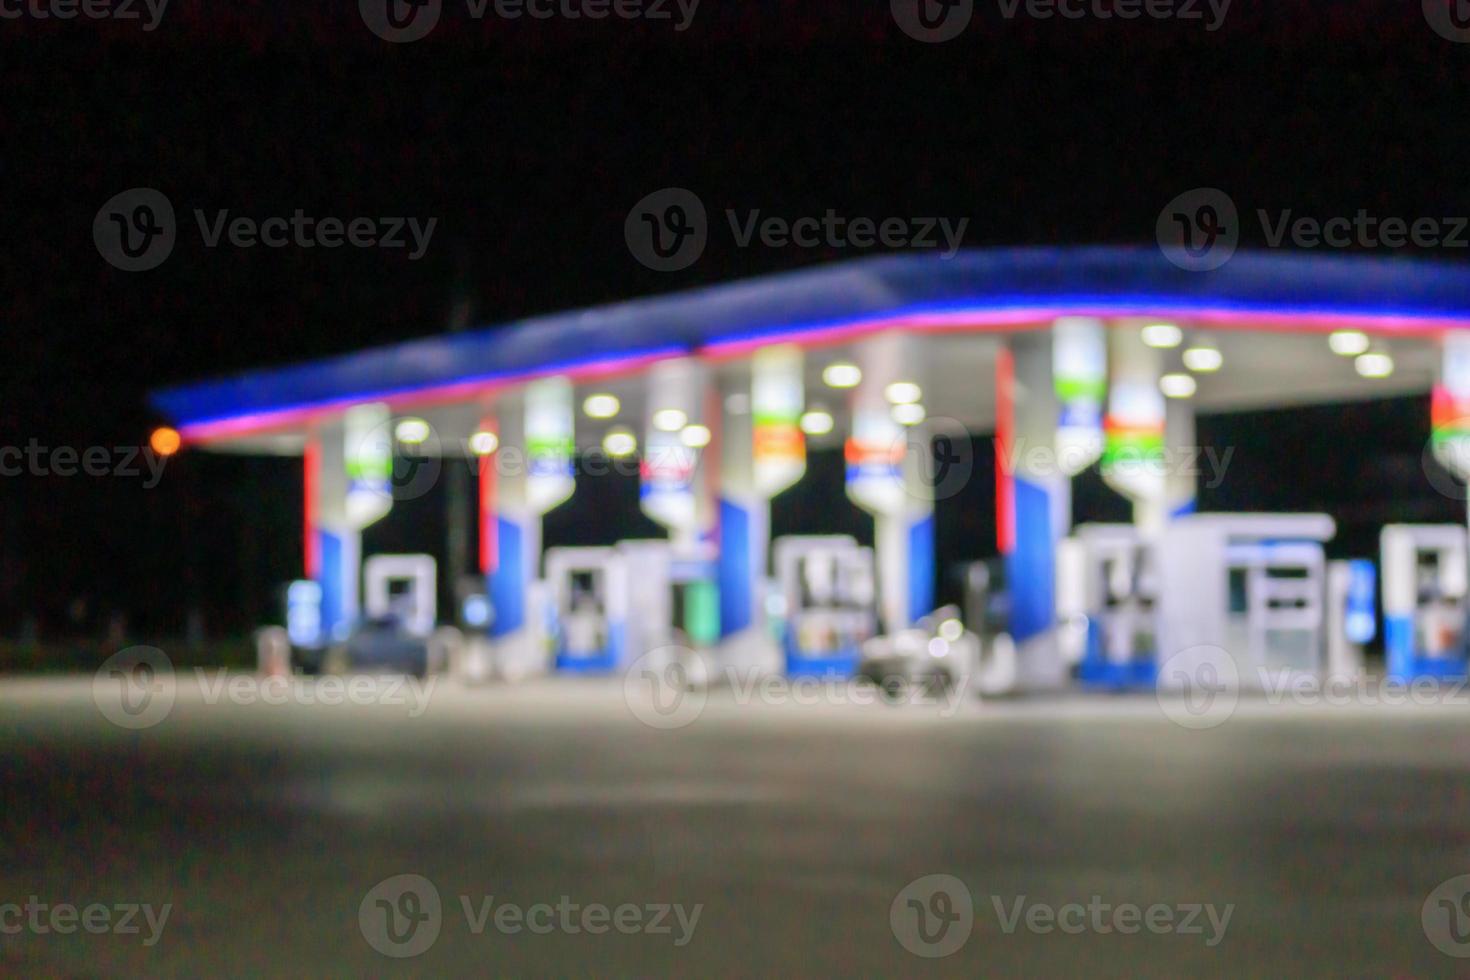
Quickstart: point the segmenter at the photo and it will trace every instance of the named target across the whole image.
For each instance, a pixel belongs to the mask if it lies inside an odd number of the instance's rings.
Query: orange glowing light
[[[157,456],[166,457],[175,454],[181,446],[181,437],[178,431],[170,427],[161,427],[156,429],[151,433],[149,441],[150,448]]]

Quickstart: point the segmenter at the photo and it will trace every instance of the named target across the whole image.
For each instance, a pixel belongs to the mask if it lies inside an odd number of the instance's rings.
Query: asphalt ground
[[[383,686],[335,699],[307,684],[269,702],[180,673],[168,710],[145,727],[119,711],[121,692],[85,677],[0,678],[0,974],[16,976],[899,975],[1012,976],[1462,976],[1470,949],[1470,884],[1444,882],[1470,872],[1470,704],[1274,703],[1246,697],[1222,723],[1196,731],[1176,723],[1153,696],[1070,697],[981,704],[855,703],[847,693],[723,688],[651,714],[645,696],[614,681],[548,679],[468,690],[443,681],[419,700]]]

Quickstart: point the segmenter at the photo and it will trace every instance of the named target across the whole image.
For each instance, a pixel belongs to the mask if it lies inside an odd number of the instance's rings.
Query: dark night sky
[[[0,445],[137,445],[153,423],[143,394],[161,384],[428,334],[443,329],[456,288],[468,290],[481,323],[833,260],[833,251],[738,249],[720,236],[691,270],[659,275],[634,263],[623,243],[623,218],[634,201],[668,184],[694,188],[712,210],[759,208],[776,214],[939,215],[970,218],[967,246],[1149,241],[1162,204],[1193,186],[1220,186],[1242,206],[1323,216],[1470,214],[1463,154],[1470,145],[1470,48],[1437,37],[1414,2],[1235,0],[1223,30],[1209,35],[1197,23],[1006,21],[985,1],[964,36],[941,46],[916,43],[893,26],[886,3],[706,1],[684,34],[665,23],[469,22],[454,0],[431,38],[389,46],[366,31],[352,2],[311,14],[300,3],[173,1],[155,33],[118,23],[0,20],[0,258],[0,308],[9,354],[0,365]],[[248,626],[266,600],[264,585],[295,572],[299,501],[292,464],[195,456],[179,459],[153,491],[128,478],[3,478],[0,491],[0,632],[13,633],[24,610],[36,610],[50,629],[73,594],[128,611],[145,627],[175,630],[181,606],[196,596],[223,629]],[[1411,399],[1377,406],[1208,420],[1201,430],[1241,448],[1219,507],[1328,507],[1349,525],[1344,547],[1372,548],[1370,528],[1395,502],[1425,519],[1461,519],[1461,505],[1434,495],[1418,470],[1428,407]],[[439,228],[423,260],[369,250],[207,249],[187,234],[162,268],[132,275],[105,265],[91,242],[92,219],[107,197],[140,184],[163,190],[183,218],[196,207],[262,217],[302,209],[316,216],[436,216]],[[777,506],[778,525],[824,509],[820,460],[809,488]],[[970,509],[940,516],[989,548],[984,480]],[[596,536],[589,514],[570,512],[551,521],[552,539]],[[1114,503],[1083,485],[1078,501],[1103,517]],[[1286,472],[1267,477],[1264,462],[1285,460]],[[1264,245],[1248,222],[1242,244]]]

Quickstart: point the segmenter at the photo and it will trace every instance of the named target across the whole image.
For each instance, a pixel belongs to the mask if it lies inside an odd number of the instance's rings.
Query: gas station
[[[1153,689],[1163,662],[1223,648],[1247,685],[1258,670],[1341,677],[1363,671],[1361,648],[1382,631],[1390,678],[1460,678],[1466,674],[1467,524],[1385,526],[1380,554],[1327,562],[1335,525],[1329,514],[1196,512],[1195,415],[1433,394],[1423,436],[1441,466],[1460,480],[1470,474],[1470,275],[1448,265],[1394,259],[1243,253],[1208,274],[1176,268],[1155,248],[968,250],[948,259],[915,253],[881,256],[504,324],[163,390],[152,398],[193,450],[301,457],[304,510],[303,575],[290,586],[285,643],[298,652],[345,643],[362,622],[387,619],[425,641],[451,623],[465,634],[457,661],[467,676],[513,678],[542,673],[616,674],[647,655],[672,659],[693,648],[718,666],[808,676],[851,676],[900,645],[940,659],[963,637],[981,651],[967,681],[978,692]],[[947,443],[991,434],[998,463],[994,528],[1009,616],[1001,633],[936,609],[935,505],[973,476]],[[426,555],[363,555],[362,532],[393,507],[394,458],[471,460],[479,475],[476,568],[441,569]],[[589,458],[637,468],[643,510],[668,536],[596,548],[542,548],[542,518],[575,492],[574,468]],[[849,536],[771,536],[770,499],[803,479],[808,447],[843,448],[847,500],[875,522],[871,549]],[[1133,510],[1131,523],[1079,523],[1072,509],[1072,478],[1093,466]],[[437,581],[465,583],[457,611],[437,609]]]

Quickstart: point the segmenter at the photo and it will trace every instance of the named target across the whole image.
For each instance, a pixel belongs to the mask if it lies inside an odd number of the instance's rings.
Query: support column
[[[1159,389],[1163,360],[1162,351],[1145,345],[1138,329],[1126,323],[1109,331],[1109,347],[1111,380],[1103,470],[1104,482],[1133,503],[1135,524],[1143,540],[1157,538],[1169,520],[1168,491],[1165,460],[1167,417],[1166,399]],[[1183,427],[1185,416],[1176,412],[1176,427]],[[1192,437],[1192,414],[1187,417],[1187,427]]]
[[[674,550],[685,556],[693,554],[699,541],[700,519],[697,479],[704,444],[692,445],[684,433],[691,427],[702,430],[704,372],[702,366],[691,358],[659,362],[652,368],[648,378],[643,463],[641,467],[640,507],[648,517],[667,529]],[[661,412],[676,412],[683,417],[684,427],[671,429],[659,426]]]
[[[1056,447],[1060,409],[1052,374],[1052,337],[1048,332],[1014,336],[1000,356],[997,371],[998,538],[1006,569],[1006,583],[1011,603],[1009,630],[1017,648],[1019,685],[1031,688],[1059,687],[1066,682],[1067,668],[1058,645],[1055,598],[1055,556],[1058,543],[1071,527],[1071,480],[1058,463]]]
[[[304,458],[305,534],[305,573],[321,587],[321,624],[323,640],[330,642],[344,639],[360,614],[361,563],[361,530],[390,512],[392,501],[392,443],[391,418],[387,405],[371,404],[349,408],[342,418],[319,424],[309,435]]]
[[[926,488],[911,475],[915,465],[907,460],[899,476],[913,502],[898,513],[875,515],[875,554],[879,577],[880,599],[880,620],[887,633],[906,628],[934,610],[935,546],[932,502],[925,502],[921,495]],[[928,430],[915,430],[913,445],[928,449]]]
[[[1134,522],[1144,540],[1156,538],[1171,520],[1195,512],[1197,488],[1195,405],[1189,398],[1166,398],[1159,389],[1165,358],[1164,352],[1147,346],[1132,321],[1112,329],[1109,340],[1113,381],[1108,423],[1108,449],[1104,459],[1105,481],[1134,504]]]
[[[710,401],[705,365],[692,357],[661,361],[650,370],[646,385],[644,452],[641,469],[640,505],[643,513],[668,531],[668,547],[633,546],[628,556],[630,605],[628,633],[635,658],[674,644],[674,621],[683,622],[683,642],[696,649],[709,648],[720,640],[716,547],[710,536],[715,516],[710,494],[709,463],[718,422],[710,422],[718,411],[718,400]],[[690,669],[703,661],[693,660]]]
[[[799,419],[804,406],[803,354],[793,346],[778,346],[759,349],[752,358],[750,383],[727,388],[722,411],[718,476],[718,581],[722,655],[727,663],[776,670],[780,668],[780,651],[766,618],[764,587],[769,574],[770,497],[796,483],[805,472],[805,442]]]
[[[752,423],[747,394],[739,392],[729,396],[723,415],[720,435],[721,465],[718,492],[718,575],[722,640],[744,633],[763,624],[763,612],[759,587],[766,574],[770,543],[770,501],[755,491],[752,467]]]
[[[1055,321],[1052,328],[1052,386],[1058,401],[1059,418],[1055,441],[1058,469],[1068,482],[1098,460],[1104,450],[1104,410],[1107,399],[1107,329],[1100,319],[1089,317],[1063,317]],[[1080,541],[1065,542],[1071,549],[1057,553],[1054,578],[1059,653],[1064,661],[1078,660],[1078,678],[1087,684],[1108,671],[1101,650],[1100,624],[1087,602],[1087,561]],[[1072,534],[1073,518],[1069,502],[1059,535]]]
[[[570,497],[574,489],[572,385],[565,377],[532,382],[525,390],[502,399],[493,418],[486,420],[486,429],[499,432],[499,446],[495,454],[481,458],[480,528],[482,537],[481,556],[494,615],[489,633],[501,671],[516,676],[547,670],[542,602],[536,587],[542,551],[542,516]]]
[[[493,420],[487,420],[487,428],[498,433],[500,443],[496,454],[481,459],[481,511],[482,559],[489,560],[485,571],[494,617],[489,633],[492,639],[503,643],[522,635],[527,621],[527,590],[536,577],[540,551],[541,516],[532,512],[527,501],[527,467],[523,404],[514,397],[503,403]]]
[[[907,628],[933,610],[935,565],[933,509],[933,487],[924,478],[933,454],[927,425],[907,427],[896,421],[885,391],[893,382],[916,383],[909,371],[915,359],[908,357],[906,338],[892,334],[865,343],[859,355],[864,378],[852,396],[853,431],[845,449],[847,496],[875,519],[875,553],[878,575],[880,624],[888,635]]]
[[[1189,399],[1167,399],[1165,413],[1165,447],[1167,466],[1165,485],[1165,507],[1169,521],[1194,513],[1197,509],[1198,461],[1195,402]]]

